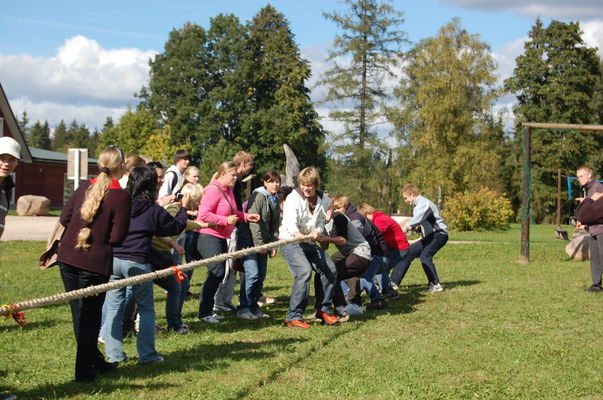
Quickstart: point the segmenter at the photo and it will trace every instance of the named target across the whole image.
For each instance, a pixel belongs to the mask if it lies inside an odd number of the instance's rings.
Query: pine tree
[[[393,69],[402,57],[401,47],[407,43],[406,34],[397,27],[404,22],[403,15],[392,7],[389,1],[371,0],[346,0],[349,9],[344,13],[323,13],[325,17],[335,23],[343,31],[335,37],[333,50],[329,52],[328,60],[334,62],[334,67],[326,72],[318,84],[328,86],[325,101],[341,108],[329,113],[330,118],[343,124],[343,132],[339,134],[332,134],[332,145],[330,149],[334,158],[334,166],[338,171],[338,182],[333,182],[334,188],[349,194],[358,195],[377,206],[382,206],[383,198],[374,196],[383,186],[383,170],[388,153],[382,150],[387,147],[380,137],[377,129],[384,121],[383,103],[390,99],[387,82],[394,77]]]
[[[25,137],[27,137],[29,130],[29,126],[28,126],[30,121],[28,115],[26,111],[23,111],[22,114],[21,119],[17,119],[17,124],[20,130]]]
[[[69,133],[66,126],[64,121],[62,119],[55,128],[54,132],[54,136],[51,143],[51,150],[59,152],[66,152],[72,139],[69,137]]]
[[[517,58],[513,76],[505,81],[505,87],[517,96],[518,103],[514,110],[517,128],[516,141],[521,139],[521,121],[586,124],[599,122],[599,111],[595,108],[596,100],[595,91],[601,79],[600,63],[595,50],[584,45],[578,23],[565,23],[558,21],[553,21],[545,28],[539,18],[529,33],[530,40],[525,43],[524,53]],[[601,143],[596,133],[580,131],[554,131],[538,129],[532,133],[532,155],[533,209],[535,220],[551,222],[554,218],[556,205],[556,174],[559,167],[565,174],[573,174],[576,168],[584,164],[590,164],[599,173],[603,172],[603,160],[600,154]]]
[[[311,75],[308,61],[302,58],[287,19],[273,7],[269,5],[260,10],[254,17],[249,25],[250,46],[253,53],[249,63],[253,68],[247,92],[251,108],[245,116],[243,124],[247,134],[241,145],[257,156],[257,164],[262,166],[262,170],[273,169],[283,171],[285,164],[282,147],[285,142],[292,148],[302,166],[313,165],[325,172],[324,141],[324,132],[318,121],[318,116],[309,97],[310,92],[306,84]]]
[[[42,149],[50,150],[50,130],[49,125],[47,120],[42,124],[39,120],[30,128],[29,133],[27,137],[27,142],[30,147]]]

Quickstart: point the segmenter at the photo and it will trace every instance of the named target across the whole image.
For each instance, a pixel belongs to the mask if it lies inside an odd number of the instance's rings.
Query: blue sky
[[[146,1],[0,0],[0,80],[16,115],[26,110],[33,121],[47,119],[52,127],[61,119],[69,121],[74,118],[92,128],[101,126],[107,116],[117,118],[131,105],[136,103],[133,93],[146,84],[148,77],[148,59],[161,51],[170,31],[179,28],[188,21],[207,27],[211,17],[221,13],[234,13],[243,21],[248,21],[268,1],[252,0],[204,0]],[[576,0],[572,3],[560,0],[394,0],[393,6],[404,13],[405,22],[401,27],[413,42],[437,34],[438,29],[455,17],[460,17],[464,28],[490,45],[494,56],[499,63],[499,74],[503,79],[512,72],[514,58],[522,52],[522,44],[537,16],[547,22],[552,18],[565,21],[580,21],[587,45],[603,47],[603,8],[600,0]],[[343,10],[346,6],[339,0],[272,0],[271,4],[286,16],[304,57],[311,61],[315,78],[324,70],[326,53],[336,32],[334,24],[321,16],[323,11]],[[509,109],[513,100],[509,97],[498,102],[501,109]],[[313,97],[320,96],[317,88]],[[328,110],[318,110],[324,115]]]

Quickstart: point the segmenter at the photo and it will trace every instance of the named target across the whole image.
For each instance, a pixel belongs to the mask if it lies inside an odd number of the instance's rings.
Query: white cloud
[[[597,47],[599,51],[599,55],[601,56],[603,48],[603,21],[590,21],[579,24],[583,32],[582,37],[588,47]]]
[[[0,54],[0,74],[4,88],[14,112],[18,115],[25,111],[30,115],[30,120],[47,119],[52,126],[62,119],[70,120],[75,118],[78,122],[86,124],[89,128],[102,127],[106,117],[115,115],[116,110],[125,110],[127,105],[138,103],[133,94],[148,82],[148,60],[157,53],[153,51],[143,51],[135,48],[119,49],[104,49],[94,40],[81,36],[75,36],[65,41],[64,45],[57,50],[56,57],[35,57],[27,54],[13,55]]]
[[[570,2],[566,0],[499,0],[495,1],[489,0],[439,0],[443,3],[458,6],[463,8],[490,11],[496,11],[507,10],[530,17],[545,17],[559,19],[582,19],[603,18],[603,8],[600,0],[581,0]]]

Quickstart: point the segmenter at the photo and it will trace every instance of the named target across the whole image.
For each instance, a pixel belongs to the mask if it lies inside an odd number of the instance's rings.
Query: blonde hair
[[[125,169],[128,174],[131,169],[132,169],[139,166],[143,166],[147,164],[146,163],[144,159],[138,155],[133,153],[129,153],[131,154],[127,154],[124,161],[125,165]]]
[[[218,178],[222,176],[228,172],[228,171],[235,170],[238,168],[238,163],[237,163],[233,161],[224,161],[219,167],[214,179]]]
[[[204,195],[204,191],[202,186],[198,184],[186,183],[182,188],[180,192],[184,195],[189,194],[190,197],[194,204],[198,204],[201,198]]]
[[[349,200],[346,196],[342,195],[338,195],[333,198],[333,204],[335,209],[343,208],[347,209],[350,204]]]
[[[85,199],[81,207],[80,214],[82,219],[85,223],[85,227],[81,228],[78,234],[76,248],[88,249],[90,245],[88,242],[91,232],[91,225],[100,205],[107,193],[113,177],[120,175],[124,159],[123,152],[117,147],[111,146],[101,152],[98,159],[98,165],[101,170],[95,183],[89,186],[85,193]]]
[[[241,164],[245,162],[252,161],[255,157],[256,156],[252,154],[244,151],[240,151],[235,154],[232,161],[238,164]]]
[[[200,172],[198,168],[195,166],[188,166],[184,171],[184,175],[187,176],[191,175],[192,173],[196,171],[196,172]]]
[[[400,191],[401,194],[404,195],[420,196],[420,191],[415,185],[411,184],[407,184],[403,186],[403,187]]]
[[[302,184],[306,185],[311,184],[316,188],[314,189],[320,189],[320,176],[318,172],[315,167],[306,167],[299,173],[298,178],[298,184]]]
[[[358,207],[358,212],[363,215],[371,214],[375,212],[375,208],[372,206],[366,203],[361,203]]]

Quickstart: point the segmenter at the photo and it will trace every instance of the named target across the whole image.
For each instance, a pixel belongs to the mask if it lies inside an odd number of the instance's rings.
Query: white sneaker
[[[430,293],[436,293],[441,292],[444,290],[441,284],[436,284],[430,283],[427,290],[425,290],[425,292]]]
[[[353,303],[349,303],[345,308],[345,312],[349,315],[358,315],[363,313],[363,309],[362,306]]]
[[[226,312],[234,311],[236,309],[234,306],[228,305],[214,305],[213,310],[215,312],[223,311]]]
[[[272,317],[268,314],[261,312],[263,311],[257,310],[259,311],[255,314],[254,315],[259,319],[268,319]]]
[[[220,323],[220,319],[216,318],[216,314],[204,317],[201,317],[200,320],[206,322],[206,323],[215,324]]]
[[[255,315],[253,314],[249,311],[246,311],[242,312],[237,312],[237,317],[241,319],[248,320],[255,320],[260,319]]]
[[[225,319],[225,317],[221,315],[214,313],[213,316],[215,319],[220,320],[220,321]]]

